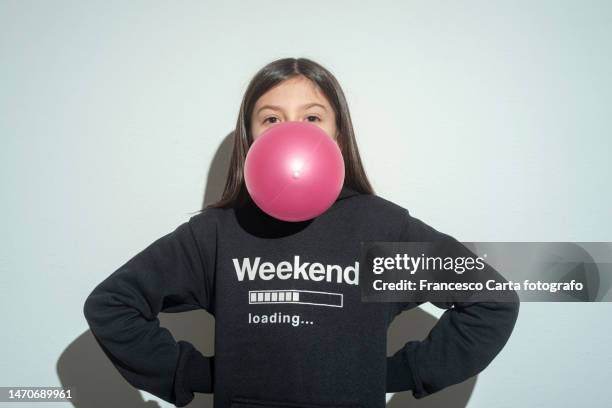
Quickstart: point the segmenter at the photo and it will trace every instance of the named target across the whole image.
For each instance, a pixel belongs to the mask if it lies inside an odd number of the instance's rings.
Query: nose
[[[297,121],[301,121],[305,119],[304,117],[305,113],[299,110],[291,111],[288,110],[284,112],[284,121],[288,121],[292,122]]]

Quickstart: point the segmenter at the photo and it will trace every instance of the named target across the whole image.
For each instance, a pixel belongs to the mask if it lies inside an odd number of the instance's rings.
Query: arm
[[[192,310],[202,308],[212,312],[211,291],[212,263],[207,263],[209,256],[205,249],[198,245],[193,232],[193,217],[173,231],[155,241],[128,261],[94,288],[84,303],[84,315],[97,342],[119,372],[134,387],[146,391],[180,407],[187,405],[194,397],[194,392],[212,392],[214,356],[206,357],[190,343],[182,340],[176,342],[170,331],[159,325],[158,313]]]
[[[387,392],[412,391],[415,398],[419,399],[436,392],[448,386],[462,382],[477,374],[487,367],[504,346],[509,338],[518,316],[520,302],[516,291],[511,291],[512,302],[459,302],[451,299],[447,302],[431,302],[436,306],[445,310],[441,317],[425,339],[421,341],[409,341],[392,356],[387,358]],[[406,211],[406,221],[400,241],[429,242],[443,239],[458,242],[451,237],[436,230],[418,219],[413,217]],[[424,302],[400,302],[395,304],[394,316],[407,309],[417,306]],[[506,280],[491,268],[489,270],[500,282]]]

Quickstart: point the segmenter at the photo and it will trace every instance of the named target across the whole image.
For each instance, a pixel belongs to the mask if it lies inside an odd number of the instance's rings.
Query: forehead
[[[261,96],[257,101],[255,105],[255,112],[258,107],[267,104],[272,104],[280,106],[289,107],[293,106],[298,107],[309,102],[317,102],[326,106],[330,106],[325,96],[316,83],[305,77],[301,76],[297,76],[283,81],[270,89]]]

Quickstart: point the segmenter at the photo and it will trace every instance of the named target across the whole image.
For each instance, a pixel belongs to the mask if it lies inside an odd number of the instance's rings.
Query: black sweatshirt
[[[95,339],[123,377],[131,384],[181,408],[194,399],[194,392],[214,393],[214,408],[314,408],[339,407],[384,408],[386,392],[411,391],[417,399],[472,377],[484,369],[505,345],[514,327],[519,308],[518,295],[515,302],[433,303],[446,310],[424,341],[408,341],[397,353],[387,358],[387,328],[396,315],[423,302],[362,302],[357,263],[361,241],[432,241],[449,237],[409,214],[407,209],[375,195],[361,194],[345,185],[333,206],[312,221],[284,222],[266,215],[251,201],[237,208],[207,208],[139,252],[98,285],[85,300],[84,313]],[[159,326],[158,313],[187,311],[203,308],[215,317],[215,355],[206,357],[188,341],[176,341],[167,329]]]

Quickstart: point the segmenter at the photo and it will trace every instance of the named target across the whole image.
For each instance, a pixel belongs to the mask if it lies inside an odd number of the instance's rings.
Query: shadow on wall
[[[154,408],[161,406],[155,401],[143,399],[142,394],[124,379],[99,347],[91,332],[87,330],[65,349],[57,363],[58,376],[63,387],[73,387],[75,393],[72,403],[75,407],[83,408],[114,407]],[[179,313],[159,313],[160,326],[167,328],[177,340],[185,340],[190,342],[205,355],[214,355],[214,317],[205,310],[197,310]],[[414,399],[410,391],[395,394],[387,404],[388,408],[423,407],[436,407],[459,408],[465,407],[474,387],[476,381],[475,377],[460,384],[455,385],[420,400]],[[389,327],[387,355],[390,355],[411,339],[424,339],[438,319],[418,308],[399,313]],[[209,167],[207,181],[203,199],[203,207],[219,199],[224,189],[233,143],[233,134],[230,132],[220,145]],[[213,408],[213,394],[196,393],[194,399],[187,407]]]

